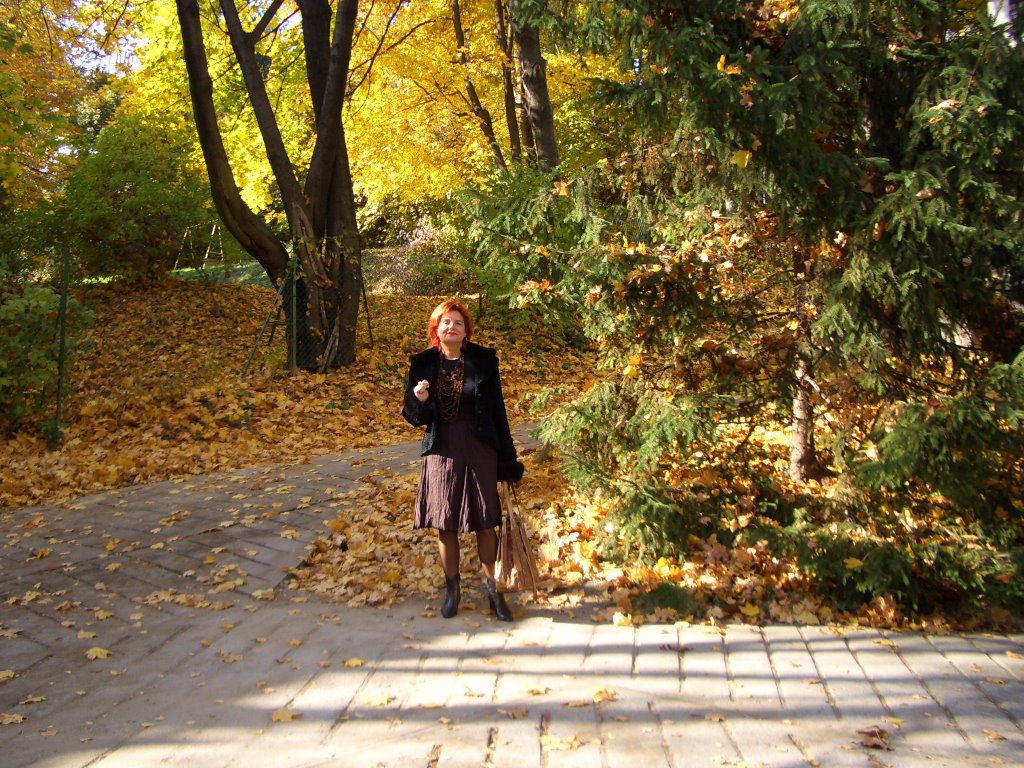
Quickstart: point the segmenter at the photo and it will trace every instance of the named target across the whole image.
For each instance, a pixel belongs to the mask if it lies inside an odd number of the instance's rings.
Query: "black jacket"
[[[473,433],[479,439],[497,451],[499,481],[517,482],[522,478],[523,466],[517,459],[517,453],[512,439],[501,387],[497,354],[495,350],[469,342],[464,352],[464,379],[472,384],[466,388],[476,393],[473,411]],[[433,447],[439,415],[434,396],[441,357],[439,349],[431,348],[410,357],[410,366],[402,413],[406,421],[414,426],[427,426],[421,447],[421,455],[426,455]],[[417,383],[424,379],[430,382],[430,394],[426,403],[420,403],[412,392]]]

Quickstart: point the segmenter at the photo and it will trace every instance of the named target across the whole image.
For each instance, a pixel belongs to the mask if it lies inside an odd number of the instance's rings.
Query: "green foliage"
[[[1002,459],[1018,454],[1024,408],[1024,356],[1023,352],[1013,363],[995,365],[981,381],[973,382],[969,389],[923,403],[902,404],[895,419],[887,420],[874,437],[878,444],[879,460],[865,462],[858,467],[858,477],[870,488],[896,491],[905,488],[932,488],[955,505],[980,517],[986,517],[1007,500],[1007,492],[1014,493],[1015,476],[1013,464],[1003,466]]]
[[[59,312],[60,296],[48,287],[25,283],[18,290],[0,292],[0,429],[10,431],[39,420],[55,407],[58,372],[59,338]],[[73,353],[77,343],[77,334],[89,321],[89,313],[81,304],[69,299],[65,348],[67,354]]]
[[[95,152],[83,157],[71,178],[62,204],[54,222],[87,274],[104,275],[152,276],[161,274],[173,267],[187,227],[209,220],[214,216],[204,172],[190,160],[194,142],[183,121],[122,109],[101,132],[95,144]]]
[[[391,236],[400,239],[400,245],[365,252],[363,267],[366,284],[372,292],[420,295],[467,294],[475,288],[474,273],[468,259],[469,247],[465,239],[463,226],[444,211],[423,212],[415,221],[407,220],[408,229],[400,228]]]
[[[594,97],[623,118],[606,160],[565,179],[500,178],[468,206],[482,262],[497,274],[495,288],[563,323],[571,318],[600,349],[611,379],[544,424],[544,437],[559,445],[572,481],[607,498],[622,551],[666,555],[686,550],[690,536],[730,538],[753,503],[793,537],[776,543],[782,556],[796,552],[824,591],[833,590],[850,605],[888,594],[912,611],[959,600],[1014,604],[1015,553],[1024,545],[1020,365],[1024,327],[1024,174],[1024,54],[980,12],[926,3],[829,0],[744,6],[723,0],[683,4],[643,0],[626,4],[566,4],[549,27],[568,46],[594,45],[620,53],[620,75],[595,82]],[[775,473],[791,464],[764,455],[764,435],[795,424],[794,396],[804,390],[816,412],[803,424],[833,445],[833,455],[810,455],[846,475],[830,482],[845,492],[809,499],[800,523],[791,499],[767,491],[754,466]],[[865,513],[877,504],[929,521],[936,509],[944,523],[919,530]],[[707,491],[705,478],[745,473],[755,496],[744,500],[730,487]],[[864,533],[858,538],[845,526],[855,517]],[[786,470],[770,484],[791,482]]]
[[[469,224],[468,238],[474,249],[471,267],[476,282],[490,299],[516,307],[519,312],[510,319],[528,327],[539,317],[573,344],[580,342],[580,326],[574,299],[586,288],[586,273],[580,269],[584,255],[598,247],[606,222],[594,217],[588,185],[581,179],[572,189],[555,173],[543,174],[527,168],[519,168],[511,173],[492,177],[486,186],[462,191],[461,198]]]
[[[855,611],[861,606],[881,598],[892,600],[901,610],[911,615],[929,614],[939,611],[954,615],[985,609],[996,608],[1018,612],[1024,609],[1024,590],[1020,581],[1023,547],[1015,547],[1003,553],[949,521],[941,537],[934,536],[934,531],[921,530],[883,537],[860,524],[850,521],[821,526],[802,520],[784,529],[757,529],[754,534],[768,539],[774,552],[781,557],[794,557],[802,571],[810,577],[816,592],[840,610]]]
[[[690,591],[668,583],[662,583],[652,590],[643,594],[632,603],[634,611],[643,615],[652,614],[657,608],[672,610],[679,616],[683,617],[690,616],[697,613],[700,607],[698,601],[694,599]]]

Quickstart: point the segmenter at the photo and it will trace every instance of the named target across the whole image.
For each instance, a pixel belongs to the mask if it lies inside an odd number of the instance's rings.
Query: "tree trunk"
[[[503,0],[494,0],[497,45],[502,52],[504,59],[502,63],[502,75],[505,119],[508,132],[510,153],[513,163],[517,163],[521,161],[523,151],[522,147],[516,101],[513,64],[514,58],[514,40],[507,23],[507,12]]]
[[[210,77],[197,0],[177,0],[177,10],[183,41],[184,55],[196,128],[206,165],[214,204],[223,223],[247,252],[261,264],[273,284],[277,285],[285,278],[289,253],[263,219],[259,218],[243,201],[233,175],[220,132],[213,100],[213,84]]]
[[[536,27],[521,24],[516,20],[520,0],[508,0],[509,19],[518,49],[526,111],[535,147],[538,166],[541,171],[549,171],[558,166],[559,162],[553,115],[554,111],[547,86],[546,63],[541,53],[539,31]]]
[[[794,307],[798,322],[794,366],[795,389],[792,410],[789,474],[791,479],[797,482],[821,476],[824,470],[817,457],[815,442],[815,418],[812,400],[813,376],[812,351],[810,341],[810,323],[805,309],[810,296],[809,283],[813,280],[814,264],[805,255],[804,249],[798,247],[793,250],[792,258],[795,287],[795,298]]]
[[[298,335],[297,365],[310,370],[322,370],[354,362],[356,325],[361,283],[361,245],[355,218],[356,209],[341,114],[345,95],[358,0],[339,0],[333,39],[331,25],[333,13],[329,0],[297,0],[301,13],[307,77],[316,124],[316,140],[305,184],[301,186],[293,170],[296,164],[288,155],[256,56],[256,44],[282,2],[274,1],[252,31],[244,30],[233,0],[221,0],[220,7],[284,206],[301,269],[295,289],[300,300],[293,317],[289,300],[284,304]],[[285,278],[288,260],[287,247],[274,236],[269,227],[242,203],[223,146],[212,98],[212,89],[196,0],[177,0],[191,93],[199,138],[208,166],[214,200],[222,220],[243,245],[262,265],[275,285]]]
[[[469,76],[464,76],[463,80],[471,110],[476,117],[481,130],[491,150],[495,166],[500,171],[505,173],[508,169],[501,148],[494,131],[492,118],[489,111],[482,105],[476,90]],[[468,62],[466,41],[461,19],[461,12],[459,0],[451,0],[452,19],[458,51],[457,62],[464,66]]]
[[[812,375],[812,365],[810,359],[801,352],[797,352],[795,368],[796,390],[793,402],[789,473],[791,479],[795,481],[803,481],[814,475],[818,468],[814,438],[814,417],[809,380]]]
[[[355,362],[355,342],[360,293],[362,285],[361,244],[356,217],[356,206],[344,128],[341,117],[346,92],[347,78],[358,8],[358,0],[339,0],[333,39],[328,46],[326,34],[319,34],[312,38],[304,36],[306,43],[307,72],[327,72],[326,77],[310,77],[311,94],[317,125],[317,140],[305,189],[305,198],[312,201],[312,224],[315,242],[323,251],[323,290],[319,298],[323,308],[324,358],[345,366]],[[330,18],[330,3],[326,0],[301,0],[300,4],[304,17],[308,9],[315,19]]]

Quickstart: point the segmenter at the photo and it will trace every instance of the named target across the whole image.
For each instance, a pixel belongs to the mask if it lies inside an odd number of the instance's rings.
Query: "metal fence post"
[[[63,253],[63,266],[58,318],[58,332],[59,336],[58,355],[58,369],[56,385],[56,395],[55,414],[52,426],[47,430],[45,435],[48,450],[56,450],[62,439],[62,410],[63,382],[65,370],[66,344],[66,326],[70,265],[70,250],[65,247]]]
[[[289,373],[294,375],[297,369],[297,330],[298,326],[297,305],[297,281],[298,277],[297,256],[293,256],[289,263],[290,282],[291,286],[290,295],[291,310],[288,317],[289,355]]]

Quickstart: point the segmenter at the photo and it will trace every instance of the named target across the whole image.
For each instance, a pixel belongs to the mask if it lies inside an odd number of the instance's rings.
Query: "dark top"
[[[498,459],[498,479],[518,482],[522,475],[523,466],[517,459],[517,453],[512,439],[501,386],[497,353],[492,349],[469,342],[464,351],[463,409],[472,403],[473,433],[478,439],[494,448]],[[431,348],[410,357],[410,367],[401,415],[413,426],[425,426],[426,430],[421,446],[421,455],[428,454],[433,446],[440,417],[434,394],[438,374],[443,356],[437,348]],[[413,392],[415,385],[424,379],[430,382],[430,393],[426,403],[420,403]]]

